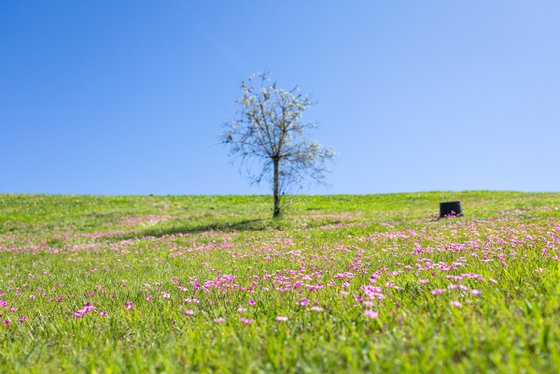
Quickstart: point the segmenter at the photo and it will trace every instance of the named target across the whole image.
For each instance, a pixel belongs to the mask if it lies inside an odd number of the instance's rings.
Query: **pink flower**
[[[241,307],[237,309],[237,312],[242,313],[246,312],[248,310],[245,308]]]
[[[250,304],[252,306],[256,304],[255,300],[249,300],[248,304],[249,302],[249,306]]]
[[[214,319],[214,322],[220,324],[225,322],[225,319],[220,317],[221,318],[218,318]]]
[[[318,306],[314,306],[310,308],[312,310],[318,312],[322,312],[324,309]]]
[[[451,306],[459,308],[463,306],[462,305],[460,302],[456,301],[450,301],[450,304]]]
[[[194,315],[194,311],[192,310],[185,310],[184,314],[187,315]]]
[[[284,322],[288,320],[288,317],[282,316],[277,316],[276,319],[278,321]]]
[[[133,301],[127,301],[124,307],[125,309],[129,310],[133,310],[135,307],[133,303],[131,302]]]
[[[13,312],[16,311],[17,311],[18,308],[16,307],[12,307],[8,309]]]
[[[242,318],[239,320],[243,323],[247,324],[251,324],[253,321],[252,319],[246,318]]]
[[[151,296],[146,296],[145,300],[149,301],[153,300],[153,297]]]
[[[74,312],[73,316],[77,318],[82,318],[84,316],[84,312],[80,310],[81,311]]]
[[[370,318],[374,319],[379,317],[379,313],[369,309],[364,311],[364,315],[365,315]]]
[[[434,289],[436,290],[432,290],[431,293],[433,295],[443,294],[445,291],[445,289]]]
[[[101,314],[100,315],[104,317],[107,315],[107,312],[103,311],[99,313]]]
[[[11,320],[7,319],[3,321],[4,326],[5,325],[9,325],[10,323],[10,321]]]
[[[481,292],[482,291],[475,289],[473,289],[469,292],[474,296],[476,296],[480,294]]]
[[[163,299],[164,298],[170,298],[170,294],[166,292],[162,292]]]
[[[305,298],[301,300],[300,303],[301,306],[305,306],[309,305],[310,301],[309,299]]]
[[[21,317],[20,317],[19,321],[22,323],[26,321],[27,319],[27,317],[23,316]]]
[[[35,299],[35,296],[34,295],[30,295],[29,297],[31,300]]]

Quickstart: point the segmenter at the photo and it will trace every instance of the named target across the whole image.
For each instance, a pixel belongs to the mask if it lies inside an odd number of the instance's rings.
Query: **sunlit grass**
[[[269,196],[174,196],[118,197],[1,195],[0,202],[0,367],[2,371],[182,372],[186,370],[208,372],[339,372],[343,371],[426,372],[557,372],[560,368],[560,238],[560,194],[532,194],[504,192],[433,193],[356,196],[317,196],[295,197],[284,220],[271,220],[271,201]],[[437,220],[439,201],[461,200],[465,217]]]

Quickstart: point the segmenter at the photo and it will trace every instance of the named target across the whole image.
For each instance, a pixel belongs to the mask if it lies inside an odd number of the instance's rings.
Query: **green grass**
[[[560,372],[560,194],[474,191],[373,195],[295,196],[283,220],[271,220],[271,196],[98,196],[0,195],[0,372],[282,372],[551,372]],[[437,220],[439,201],[461,200],[465,217]],[[88,304],[95,309],[74,316]],[[124,308],[130,301],[134,309]]]

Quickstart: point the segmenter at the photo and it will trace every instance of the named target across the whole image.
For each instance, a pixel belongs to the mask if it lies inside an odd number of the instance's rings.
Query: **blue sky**
[[[338,152],[327,186],[309,186],[303,192],[315,194],[490,189],[495,190],[560,191],[560,1],[445,1],[72,1],[1,0],[0,7],[0,193],[145,194],[268,194],[269,186],[253,187],[229,164],[226,150],[219,144],[222,122],[234,119],[240,82],[254,73],[267,69],[282,87],[298,86],[316,102],[303,119],[320,123],[313,137]]]

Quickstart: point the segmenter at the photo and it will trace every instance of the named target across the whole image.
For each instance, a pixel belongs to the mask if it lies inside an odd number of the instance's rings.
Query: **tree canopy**
[[[283,198],[289,189],[302,186],[307,180],[322,183],[328,170],[328,162],[335,157],[332,149],[324,147],[316,141],[307,138],[307,134],[317,127],[316,123],[306,123],[302,121],[302,113],[313,104],[309,97],[299,92],[297,86],[289,90],[278,87],[277,83],[271,81],[268,74],[260,73],[241,83],[242,96],[237,100],[240,107],[237,119],[227,124],[223,136],[223,142],[229,149],[230,155],[235,160],[239,160],[250,178],[256,183],[266,180],[271,184],[274,200],[273,217],[279,217],[283,209]]]

